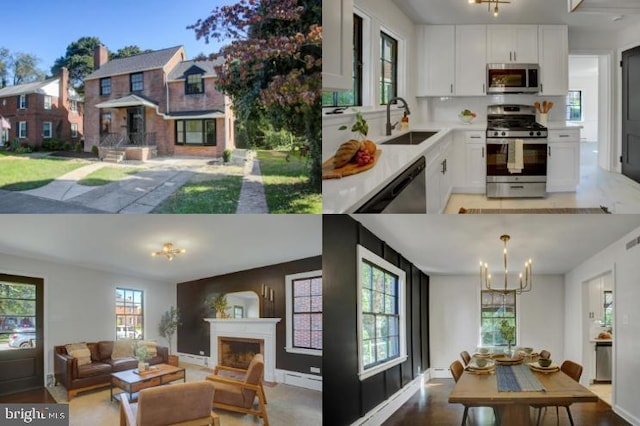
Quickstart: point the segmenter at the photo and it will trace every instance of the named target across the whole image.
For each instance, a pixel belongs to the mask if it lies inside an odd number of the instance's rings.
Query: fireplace
[[[224,336],[218,336],[218,364],[224,366],[243,369],[247,369],[251,361],[256,354],[264,354],[264,339],[239,338]]]

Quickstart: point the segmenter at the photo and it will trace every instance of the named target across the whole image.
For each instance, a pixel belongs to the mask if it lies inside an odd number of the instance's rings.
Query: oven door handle
[[[544,139],[523,139],[524,143],[524,145],[547,145],[547,140],[546,138]],[[510,143],[510,142],[516,140],[514,139],[501,139],[495,140],[487,139],[485,144],[492,145],[505,145]]]

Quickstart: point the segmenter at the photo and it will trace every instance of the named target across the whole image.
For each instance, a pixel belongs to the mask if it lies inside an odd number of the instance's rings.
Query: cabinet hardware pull
[[[483,86],[482,92],[485,93],[486,93],[486,87],[484,83]]]
[[[482,155],[481,155],[483,159],[485,156],[484,152],[485,150],[483,146],[481,150],[482,151]]]
[[[510,51],[510,61],[513,61],[512,55],[513,57],[513,52]]]
[[[514,61],[517,61],[517,53],[515,50],[513,54],[514,56]]]
[[[559,135],[559,137],[566,138],[566,137],[570,137],[570,135],[566,134],[563,134]]]
[[[540,93],[544,93],[543,86],[542,82],[540,85]]]
[[[524,189],[524,186],[522,185],[511,185],[510,188],[513,189]]]
[[[450,93],[453,93],[453,84],[451,84],[450,87]]]
[[[479,136],[470,136],[471,139],[480,139],[483,137]]]
[[[550,158],[551,156],[551,149],[550,148],[552,147],[548,147],[548,154]]]

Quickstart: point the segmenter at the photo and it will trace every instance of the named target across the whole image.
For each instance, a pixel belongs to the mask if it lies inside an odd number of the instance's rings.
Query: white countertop
[[[612,342],[612,340],[611,338],[607,339],[592,338],[591,340],[590,338],[590,343],[595,343],[608,342]]]
[[[552,121],[548,122],[546,127],[550,130],[560,130],[575,129],[579,129],[583,128],[583,125],[579,123],[575,122],[559,121]]]

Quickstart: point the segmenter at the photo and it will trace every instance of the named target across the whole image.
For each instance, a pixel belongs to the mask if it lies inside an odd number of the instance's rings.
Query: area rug
[[[513,209],[503,209],[481,208],[469,208],[471,209],[460,208],[458,214],[611,214],[606,206],[601,206],[596,208],[535,208]]]
[[[274,386],[265,386],[269,423],[275,426],[280,425],[301,425],[318,426],[322,425],[322,396],[321,392],[283,384],[278,384]],[[119,402],[110,402],[110,393],[109,388],[81,393],[68,402],[65,388],[60,386],[46,388],[57,402],[69,404],[70,419],[69,426],[119,426]],[[262,421],[253,416],[221,410],[215,410],[219,417],[223,426],[261,425]],[[187,382],[204,380],[207,374],[211,374],[211,370],[206,368],[192,365],[184,365],[180,364],[185,367]]]

